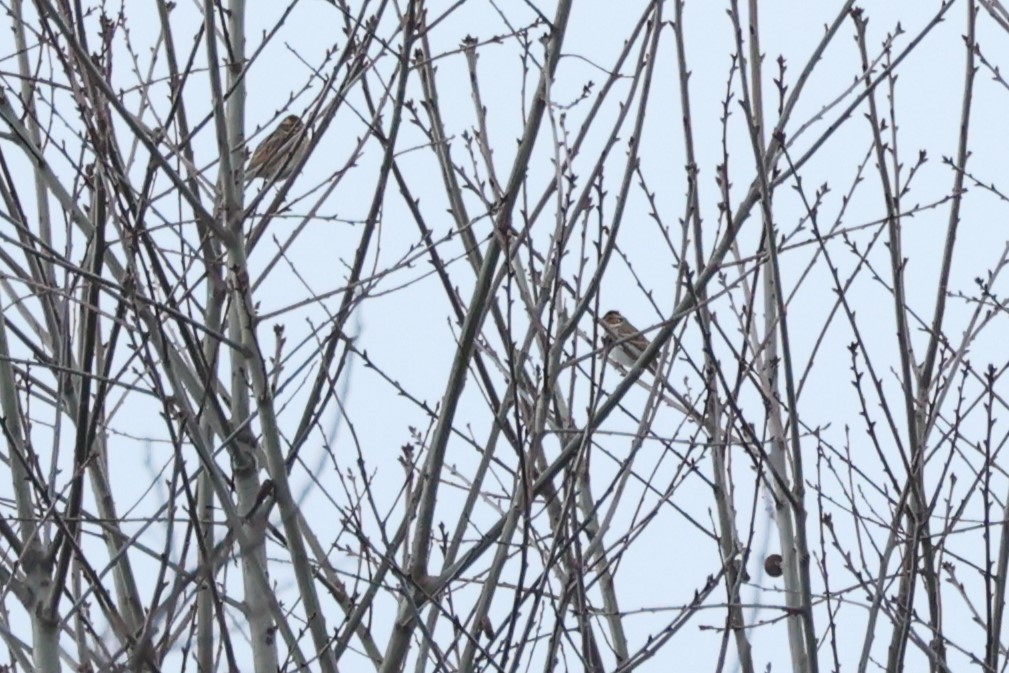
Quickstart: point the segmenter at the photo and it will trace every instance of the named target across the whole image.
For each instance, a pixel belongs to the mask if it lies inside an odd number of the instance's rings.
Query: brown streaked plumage
[[[603,339],[606,355],[617,364],[626,367],[632,367],[642,353],[649,346],[650,341],[637,330],[633,325],[629,323],[619,311],[610,310],[600,320],[605,332]],[[656,363],[652,362],[648,366],[649,371],[656,372]]]
[[[255,150],[246,169],[246,184],[260,177],[267,181],[283,179],[289,176],[306,150],[309,142],[309,137],[300,119],[294,115],[288,115],[267,137]]]

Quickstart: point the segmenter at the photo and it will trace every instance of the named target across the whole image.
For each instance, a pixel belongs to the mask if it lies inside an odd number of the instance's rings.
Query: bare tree
[[[0,534],[1,633],[11,671],[425,671],[838,670],[1004,670],[1003,623],[1009,551],[1001,326],[1008,320],[1000,291],[1009,248],[1002,230],[1004,133],[974,119],[1001,118],[1007,91],[998,51],[1009,39],[1009,13],[998,0],[946,0],[861,9],[850,0],[823,4],[651,0],[613,3],[384,0],[120,3],[6,0],[13,40],[4,43],[0,119],[0,415],[4,437]]]

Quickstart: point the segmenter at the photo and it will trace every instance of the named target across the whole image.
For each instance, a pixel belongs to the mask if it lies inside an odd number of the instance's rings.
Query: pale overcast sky
[[[402,445],[428,441],[456,348],[457,324],[398,185],[387,187],[377,241],[366,266],[367,296],[354,310],[349,334],[373,366],[354,356],[318,433],[304,450],[291,482],[309,520],[333,522],[315,529],[324,543],[359,544],[337,532],[352,491],[363,488],[359,454],[373,486],[377,512],[397,525],[402,511]],[[346,167],[370,120],[361,87],[355,87],[286,196],[289,211],[274,219],[251,256],[252,276],[273,265],[256,294],[263,350],[273,351],[275,325],[285,328],[287,362],[278,399],[281,430],[293,434],[314,372],[298,372],[337,311],[376,183],[381,152],[374,140]],[[900,26],[889,60],[897,59],[921,35],[921,43],[899,64],[894,94],[898,146],[906,179],[920,151],[928,154],[901,200],[905,212],[937,202],[902,220],[908,305],[923,322],[931,321],[955,171],[943,159],[957,152],[965,65],[966,3],[958,1],[941,24],[929,27],[941,4],[932,0],[865,2],[871,57]],[[613,516],[613,546],[622,530],[637,536],[618,562],[615,581],[633,652],[656,636],[720,568],[709,461],[698,455],[698,474],[686,472],[663,442],[646,441],[635,460],[634,473],[653,479],[649,488],[632,478]],[[669,319],[681,293],[677,256],[660,227],[677,232],[686,209],[685,151],[675,42],[671,25],[663,29],[640,148],[640,171],[631,186],[614,259],[599,289],[601,312],[616,307],[639,328],[649,330]],[[484,160],[467,153],[464,135],[474,133],[475,117],[462,40],[476,37],[481,94],[498,182],[508,177],[542,59],[541,46],[525,64],[514,31],[534,21],[533,3],[552,17],[554,4],[503,0],[426,2],[429,23],[449,12],[428,34],[454,161],[467,170]],[[775,193],[774,223],[789,245],[781,257],[793,351],[800,366],[802,421],[833,448],[850,447],[868,482],[883,469],[865,431],[847,347],[856,337],[842,311],[823,329],[838,297],[792,182]],[[843,280],[854,272],[867,245],[874,271],[861,271],[847,295],[891,406],[903,411],[895,382],[899,373],[882,196],[863,102],[800,171],[807,191],[830,185],[819,208],[821,230],[851,229],[827,246]],[[288,112],[303,115],[312,110],[346,40],[341,13],[323,0],[283,2],[248,2],[247,54],[270,38],[249,72],[245,132],[270,129]],[[685,24],[701,215],[709,250],[723,230],[715,174],[728,151],[733,202],[744,197],[756,173],[736,81],[723,145],[723,105],[735,45],[726,1],[695,0],[686,3]],[[651,3],[635,0],[575,1],[548,113],[513,220],[519,230],[556,170],[555,136],[572,142],[629,36]],[[769,496],[742,463],[736,472],[738,528],[755,531],[744,594],[756,669],[785,670],[789,663],[781,583],[763,575],[761,560],[779,547]],[[157,418],[158,404],[119,394],[111,426],[111,472],[121,511],[140,518],[163,504],[174,452]],[[764,110],[772,125],[778,115],[778,58],[783,58],[787,96],[842,1],[760,0],[760,28],[764,61]],[[850,18],[818,63],[786,129],[793,161],[802,156],[861,91],[859,55]],[[470,300],[474,279],[460,243],[430,141],[407,115],[396,155],[463,303]],[[1005,200],[968,180],[949,291],[978,299],[976,281],[997,265],[1006,249]],[[830,542],[817,537],[817,511],[810,511],[814,593],[825,590],[816,563],[827,553],[840,629],[828,633],[825,605],[817,605],[821,667],[829,669],[836,649],[843,670],[853,670],[865,640],[866,597]],[[472,372],[453,426],[460,434],[449,441],[447,463],[456,468],[455,482],[442,486],[436,518],[451,533],[492,426],[487,401]],[[968,170],[980,183],[1005,187],[1007,87],[982,66],[976,79]],[[136,62],[118,39],[115,72],[124,104],[152,128],[164,119],[171,89],[164,80],[147,92],[156,114],[141,109],[137,70],[145,77],[160,28],[150,3],[122,3]],[[723,638],[725,590],[719,587],[707,600],[708,606],[639,670],[715,671]],[[570,240],[561,275],[574,288],[583,255],[591,273],[601,228],[610,226],[634,120],[620,128],[599,189],[588,194],[602,206],[586,214],[585,240]],[[628,451],[649,391],[633,389],[604,424],[590,464],[601,514],[610,515],[610,485]],[[640,37],[572,168],[577,196],[606,141],[638,63]],[[950,648],[950,670],[964,670],[985,643],[964,602],[954,595],[946,634],[967,651]],[[500,488],[477,507],[466,541],[496,522],[507,505],[516,458],[498,450]],[[180,2],[171,15],[177,50],[204,62],[201,3]],[[390,47],[372,49],[371,96],[394,70],[401,38],[388,19],[378,30]],[[993,67],[1009,64],[1008,33],[980,11],[977,42]],[[978,335],[968,355],[976,370],[1006,365],[1001,327]],[[735,289],[712,305],[721,328],[737,336],[738,268],[730,254],[721,281]],[[952,348],[958,348],[976,304],[951,297],[944,332]],[[204,70],[184,94],[191,124],[204,122],[213,107]],[[213,123],[207,123],[194,141],[197,164],[216,180],[217,158]],[[651,428],[686,453],[681,415],[662,406]],[[591,390],[587,360],[574,386],[572,417],[578,428],[587,419]],[[858,487],[865,499],[863,515],[877,521],[884,542],[890,505],[882,494]],[[532,229],[531,239],[544,249],[554,232],[557,203],[550,199]],[[381,650],[395,618],[394,594],[385,598],[371,627]],[[147,214],[147,228],[177,222],[179,203],[167,195]],[[701,378],[686,360],[673,363],[669,382],[695,395]],[[467,191],[473,230],[482,243],[492,233],[486,207]],[[501,291],[497,298],[516,323],[515,340],[524,338],[529,319],[521,302]],[[985,560],[963,558],[964,594],[983,610],[984,586],[966,567]],[[738,239],[741,258],[756,254],[761,234],[756,212]],[[271,553],[279,597],[297,595],[281,552]],[[877,552],[834,510],[839,536],[870,558]],[[64,139],[80,129],[72,108],[62,109],[52,134]],[[0,139],[0,150],[22,178],[30,169],[22,153]],[[751,387],[739,396],[759,429],[764,406]],[[687,320],[681,342],[695,357],[701,354],[697,324]],[[980,415],[962,427],[964,446],[975,446],[984,434]],[[550,632],[541,632],[542,643],[528,656],[529,671],[543,668]],[[806,434],[807,470],[830,472],[816,457],[816,439]],[[371,666],[353,648],[339,664],[345,673]],[[355,573],[356,561],[335,550],[329,559],[340,571]],[[929,334],[915,321],[910,330],[919,359]],[[513,604],[499,596],[490,614],[501,625]],[[420,80],[414,76],[407,91],[423,121]],[[652,487],[683,481],[665,506]],[[908,670],[923,670],[927,660],[916,646],[907,658]],[[889,630],[872,644],[875,661],[885,661]],[[131,173],[140,185],[148,162],[141,147]],[[10,91],[20,86],[8,57],[1,80]],[[479,346],[488,357],[502,356],[504,344],[490,339]],[[951,475],[938,463],[928,477],[933,490]],[[383,549],[372,512],[364,513],[373,546]],[[829,508],[848,511],[823,475]],[[434,637],[446,650],[453,640],[444,619]],[[543,445],[548,458],[555,458],[563,442],[549,435]],[[527,571],[542,570],[541,545],[530,552]],[[621,374],[607,366],[602,387],[612,391]],[[501,585],[519,581],[520,563],[509,565]],[[883,85],[876,99],[888,118],[890,89]],[[165,229],[166,237],[194,232],[189,222]],[[570,311],[579,298],[565,290],[560,303]],[[336,630],[344,618],[334,606],[327,623]],[[724,670],[735,670],[735,647],[730,643]],[[883,438],[884,452],[898,465],[897,448]],[[478,582],[488,557],[464,576]],[[588,314],[579,328],[587,339],[595,332]],[[39,445],[53,443],[51,430],[39,427]],[[578,357],[599,347],[579,338]],[[240,570],[226,577],[240,596]],[[640,517],[655,506],[660,516],[643,524]],[[971,496],[953,489],[950,507]],[[182,671],[181,652],[164,669]],[[158,178],[154,194],[169,190],[170,182]],[[562,670],[581,671],[578,661],[564,661]],[[946,400],[943,411],[951,419],[956,400]],[[663,21],[672,22],[674,8],[667,1]],[[322,302],[300,304],[313,295],[330,295]],[[14,47],[0,43],[0,56],[10,57]],[[528,35],[536,41],[547,29],[537,26]],[[874,421],[885,424],[873,397]],[[966,518],[981,516],[972,500]],[[605,670],[617,670],[607,649]],[[880,590],[892,598],[895,583]]]

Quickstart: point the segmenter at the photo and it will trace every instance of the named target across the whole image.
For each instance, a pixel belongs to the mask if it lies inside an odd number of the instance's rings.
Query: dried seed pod
[[[764,567],[767,574],[772,577],[779,577],[783,574],[782,561],[782,556],[779,554],[771,554],[765,558]]]

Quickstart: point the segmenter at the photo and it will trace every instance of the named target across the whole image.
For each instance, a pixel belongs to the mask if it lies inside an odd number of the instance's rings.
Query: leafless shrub
[[[4,436],[0,630],[12,670],[382,671],[650,670],[966,670],[1000,671],[1009,541],[1006,507],[1002,272],[1006,265],[1002,62],[1009,15],[997,0],[900,4],[861,10],[849,0],[788,10],[783,3],[389,1],[120,3],[9,0],[0,101],[0,415]]]

